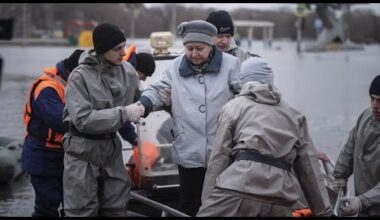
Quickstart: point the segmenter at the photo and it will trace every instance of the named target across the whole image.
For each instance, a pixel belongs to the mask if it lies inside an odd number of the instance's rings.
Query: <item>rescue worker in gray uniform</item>
[[[371,101],[371,106],[364,110],[359,116],[355,125],[350,131],[348,140],[339,154],[334,170],[333,174],[335,178],[333,185],[336,192],[341,188],[347,188],[347,180],[352,174],[354,178],[354,184],[355,196],[342,199],[339,213],[342,216],[380,216],[380,75],[377,75],[373,80],[370,86],[369,93]]]
[[[235,32],[234,26],[231,15],[227,11],[223,10],[218,11],[214,11],[209,14],[206,21],[216,26],[217,30],[217,35],[213,38],[214,42],[218,49],[222,51],[232,55],[239,58],[241,62],[252,56],[258,56],[250,53],[244,50],[237,46],[235,41],[233,37]]]
[[[217,35],[213,39],[214,42],[218,49],[222,51],[232,55],[238,58],[243,63],[247,58],[252,57],[260,57],[259,55],[246,51],[237,46],[235,41],[233,37],[235,33],[235,29],[231,15],[225,10],[220,10],[218,11],[212,11],[207,17],[206,21],[212,24],[217,27]],[[327,155],[322,151],[317,150],[317,155],[318,159],[326,161],[330,161]]]
[[[227,103],[220,112],[218,120],[218,126],[205,178],[202,195],[202,205],[196,216],[258,216],[265,217],[272,216],[277,217],[291,216],[293,206],[301,196],[303,192],[315,216],[332,215],[332,210],[324,181],[316,155],[316,151],[309,133],[305,116],[290,106],[281,99],[281,95],[278,90],[273,84],[273,74],[271,68],[261,57],[251,57],[242,63],[240,75],[242,90],[238,96]]]
[[[83,53],[79,61],[79,66],[74,69],[68,80],[65,92],[66,105],[64,111],[64,121],[69,124],[69,131],[64,135],[63,144],[65,152],[63,182],[64,190],[64,207],[66,216],[127,216],[127,207],[131,184],[122,156],[122,144],[116,133],[127,121],[138,122],[144,109],[138,104],[133,102],[139,97],[138,80],[137,73],[131,64],[121,60],[125,54],[124,48],[126,43],[124,35],[119,28],[111,24],[103,23],[94,28],[93,34],[94,50],[90,50]]]

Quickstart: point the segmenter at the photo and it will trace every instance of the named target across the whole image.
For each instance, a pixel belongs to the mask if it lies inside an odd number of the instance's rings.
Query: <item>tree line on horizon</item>
[[[125,31],[127,37],[140,38],[148,38],[151,32],[158,31],[173,31],[176,25],[182,22],[197,19],[205,20],[210,12],[219,8],[187,7],[179,3],[175,4],[176,5],[164,3],[159,7],[153,7],[147,8],[141,3],[128,4],[124,3],[15,3],[0,3],[0,19],[14,18],[13,38],[36,38],[41,37],[42,33],[49,36],[52,31],[64,31],[65,25],[69,20],[94,21],[99,23],[108,22],[115,24]],[[291,9],[284,7],[278,10],[264,10],[241,8],[229,10],[234,20],[253,20],[274,22],[275,26],[273,35],[274,39],[296,39],[296,30],[295,23],[297,18]],[[356,9],[347,15],[343,15],[345,20],[347,18],[349,39],[354,42],[359,43],[380,43],[380,16],[376,15],[372,10],[366,9]],[[316,39],[316,31],[314,28],[314,20],[319,16],[312,10],[303,20],[303,29],[302,36],[306,39]],[[241,38],[247,37],[247,29],[240,26],[237,30]],[[254,29],[253,35],[254,39],[262,39],[262,31]],[[175,10],[175,15],[173,18],[174,8]]]

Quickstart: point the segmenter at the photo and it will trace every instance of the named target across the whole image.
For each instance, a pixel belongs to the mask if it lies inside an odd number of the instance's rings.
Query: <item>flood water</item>
[[[326,153],[331,159],[335,161],[348,136],[348,132],[353,126],[358,116],[370,103],[368,92],[370,83],[375,76],[380,73],[380,45],[365,46],[363,51],[346,51],[297,54],[295,42],[283,42],[274,42],[271,50],[265,49],[261,42],[254,42],[251,51],[260,55],[270,63],[274,72],[274,79],[275,83],[282,93],[282,97],[291,105],[306,115],[310,133],[316,147]],[[32,80],[41,73],[41,69],[46,66],[53,66],[59,60],[69,55],[76,48],[70,47],[63,47],[11,46],[0,45],[0,54],[4,60],[3,74],[0,95],[0,136],[16,138],[23,138],[24,134],[22,119],[26,95]],[[27,175],[23,175],[8,185],[0,185],[0,216],[31,216],[34,204],[34,193]],[[165,64],[158,64],[156,73],[144,85],[158,79],[162,75]],[[136,40],[138,48],[148,48],[149,40]],[[179,52],[182,48],[177,48]]]

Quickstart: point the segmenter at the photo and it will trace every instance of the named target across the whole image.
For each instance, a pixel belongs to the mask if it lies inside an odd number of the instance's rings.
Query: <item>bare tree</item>
[[[180,3],[175,3],[175,16],[173,13],[173,4],[167,3],[163,4],[159,7],[145,8],[142,3],[60,3],[0,3],[0,18],[14,18],[14,30],[13,37],[18,38],[25,36],[30,37],[41,37],[40,33],[48,33],[53,30],[63,30],[65,23],[71,20],[76,20],[88,21],[93,20],[99,23],[106,22],[112,23],[123,29],[127,36],[145,38],[149,37],[150,33],[154,31],[173,31],[178,24],[182,22],[197,19],[205,20],[210,12],[217,9],[213,8],[193,7],[185,7],[185,5]],[[296,18],[292,11],[286,7],[279,10],[268,10],[264,11],[244,8],[241,8],[230,11],[234,20],[261,20],[275,22],[274,38],[295,38],[295,30],[294,23]],[[349,35],[351,40],[357,42],[380,42],[380,37],[379,16],[370,10],[357,9],[349,14]],[[314,21],[316,17],[316,13],[312,12],[304,19],[303,37],[307,38],[311,38],[315,39]],[[255,31],[254,38],[262,39],[262,31]],[[247,31],[242,28],[240,33],[243,38]]]

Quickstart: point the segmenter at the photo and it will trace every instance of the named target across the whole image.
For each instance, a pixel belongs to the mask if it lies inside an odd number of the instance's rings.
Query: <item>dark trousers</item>
[[[62,201],[63,205],[63,194],[62,181],[62,177],[51,177],[43,176],[31,175],[31,182],[35,192],[35,201],[34,212],[31,217],[43,217],[41,216],[50,217],[59,217],[59,207]]]
[[[201,205],[201,197],[202,193],[203,185],[206,169],[202,167],[198,168],[185,168],[181,166],[178,166],[179,171],[180,185],[180,205],[179,210],[182,212],[187,214],[191,216],[195,216],[199,209]]]

